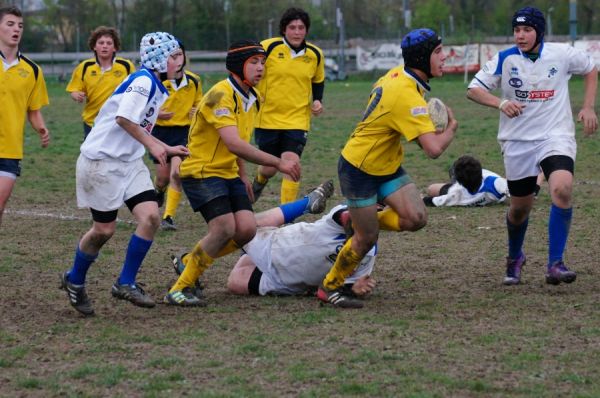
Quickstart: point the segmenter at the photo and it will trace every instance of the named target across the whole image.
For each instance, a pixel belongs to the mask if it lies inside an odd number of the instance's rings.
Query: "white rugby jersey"
[[[243,248],[264,275],[276,282],[277,290],[264,293],[299,294],[304,292],[311,287],[317,287],[322,281],[331,268],[346,239],[343,228],[333,220],[333,214],[339,210],[346,207],[341,205],[333,208],[329,213],[313,223],[302,222],[288,225],[280,228],[270,227],[260,227],[254,239]],[[362,276],[371,274],[374,264],[377,251],[377,244],[368,253],[353,274],[347,279],[345,283],[353,283]]]
[[[520,116],[511,119],[501,112],[499,125],[498,140],[502,141],[507,140],[527,141],[544,140],[553,136],[574,136],[575,130],[569,97],[568,82],[572,74],[586,74],[594,68],[593,60],[585,53],[567,44],[542,42],[538,59],[534,63],[515,46],[500,52],[487,62],[470,83],[469,88],[479,87],[489,91],[500,87],[502,99],[515,100],[526,106]]]
[[[158,116],[159,110],[168,97],[168,92],[164,86],[154,74],[145,67],[128,76],[117,88],[101,108],[99,113],[95,120],[93,128],[81,146],[81,153],[86,157],[93,160],[108,158],[114,158],[127,162],[135,160],[143,156],[145,152],[144,146],[116,123],[116,117],[120,116],[140,125],[146,133],[150,134]]]
[[[483,180],[479,189],[475,194],[471,194],[464,186],[457,182],[450,186],[446,195],[442,195],[432,198],[432,201],[435,206],[483,206],[496,203],[500,203],[505,200],[508,189],[506,180],[495,173],[486,169],[482,169],[482,174]]]

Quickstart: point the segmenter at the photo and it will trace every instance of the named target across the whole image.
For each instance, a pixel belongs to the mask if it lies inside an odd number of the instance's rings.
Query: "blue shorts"
[[[254,132],[254,140],[259,149],[272,155],[280,157],[283,152],[291,152],[295,153],[300,157],[303,151],[307,141],[307,132],[303,130],[286,130],[266,129],[256,128]]]
[[[6,177],[15,178],[21,174],[21,170],[20,159],[14,159],[0,158],[0,176]]]
[[[84,140],[85,140],[91,131],[93,127],[84,122],[83,125]]]
[[[207,223],[208,222],[218,216],[243,210],[253,211],[246,189],[245,185],[240,178],[226,179],[219,177],[210,177],[205,179],[187,178],[181,180],[183,189],[188,199],[193,210],[201,213]]]
[[[170,146],[175,146],[180,145],[187,146],[188,140],[189,126],[154,126],[152,132],[152,136],[153,136],[164,143]],[[155,164],[159,164],[158,160],[149,153],[149,157],[153,162]],[[170,161],[170,157],[167,160],[168,163]]]
[[[346,197],[348,206],[356,208],[374,205],[404,186],[412,182],[410,177],[401,166],[393,174],[382,176],[376,176],[368,174],[364,172],[352,165],[341,156],[338,163],[338,173],[342,194]]]

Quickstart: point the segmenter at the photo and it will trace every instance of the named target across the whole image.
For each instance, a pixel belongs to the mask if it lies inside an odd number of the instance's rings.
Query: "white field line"
[[[7,214],[11,214],[35,218],[46,218],[62,220],[75,221],[91,221],[91,215],[85,217],[79,216],[72,214],[68,215],[61,213],[54,213],[42,211],[28,210],[18,210],[6,209],[4,213]],[[117,218],[117,223],[134,224],[136,222],[129,220],[124,220]]]

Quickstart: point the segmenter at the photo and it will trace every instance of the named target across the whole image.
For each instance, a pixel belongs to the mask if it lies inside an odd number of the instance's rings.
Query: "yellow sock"
[[[280,200],[281,204],[292,202],[296,200],[300,187],[300,183],[290,180],[283,178],[281,186],[281,196]]]
[[[268,178],[263,175],[259,173],[257,173],[256,177],[255,177],[257,182],[264,185],[265,184],[268,182]]]
[[[240,247],[235,241],[231,240],[229,240],[225,246],[219,251],[216,257],[217,258],[224,256],[233,252],[239,249]]]
[[[401,231],[400,224],[400,217],[392,208],[388,208],[378,213],[378,220],[380,229],[384,230],[393,231]]]
[[[352,238],[350,238],[344,245],[340,251],[333,266],[329,272],[325,277],[323,284],[326,289],[334,290],[344,285],[345,280],[358,266],[362,258],[352,249],[351,244]]]
[[[175,217],[179,203],[182,195],[182,191],[178,191],[169,186],[167,190],[167,197],[163,219],[168,216]]]
[[[203,272],[213,263],[214,259],[209,256],[204,252],[199,243],[198,243],[189,254],[185,256],[182,260],[185,264],[185,268],[174,285],[172,287],[169,292],[180,291],[187,287],[193,287],[195,283]]]

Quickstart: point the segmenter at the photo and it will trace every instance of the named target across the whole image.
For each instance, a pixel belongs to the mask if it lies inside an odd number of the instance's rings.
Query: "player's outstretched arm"
[[[243,140],[239,136],[238,130],[236,126],[229,126],[217,129],[224,143],[230,152],[241,158],[256,164],[267,166],[274,167],[284,174],[288,174],[294,181],[298,181],[300,177],[300,164],[296,161],[290,161],[284,160],[262,151]]]
[[[502,99],[497,97],[481,87],[472,87],[467,90],[467,98],[479,104],[498,109],[511,119],[522,114],[525,106],[518,102],[506,99]]]

